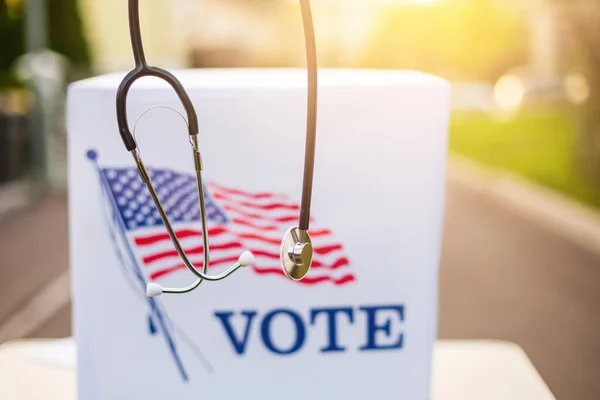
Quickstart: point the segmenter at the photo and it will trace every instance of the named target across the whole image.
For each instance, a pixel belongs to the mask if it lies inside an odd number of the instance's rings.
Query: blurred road
[[[444,245],[440,281],[440,338],[501,339],[511,341],[522,346],[558,400],[584,400],[600,398],[600,265],[600,259],[578,246],[548,232],[515,213],[485,197],[453,184],[449,184],[448,191]],[[32,295],[68,267],[66,196],[53,196],[34,209],[0,222],[0,325]],[[70,303],[28,336],[44,338],[63,337],[71,334]]]

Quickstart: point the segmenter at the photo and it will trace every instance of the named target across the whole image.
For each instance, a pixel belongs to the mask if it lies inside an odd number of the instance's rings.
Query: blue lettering
[[[280,309],[269,312],[264,318],[261,325],[261,334],[264,345],[271,351],[277,354],[284,355],[291,354],[297,352],[303,345],[306,337],[304,324],[300,316],[290,310]],[[279,314],[282,314],[290,316],[295,325],[296,339],[294,344],[288,349],[284,350],[276,348],[272,340],[271,333],[271,323],[274,317]]]
[[[403,306],[375,306],[371,307],[360,307],[361,310],[366,312],[367,320],[367,343],[359,349],[362,350],[378,350],[393,349],[402,347],[403,341],[403,333],[399,334],[396,341],[392,344],[384,345],[376,343],[376,333],[379,331],[383,331],[388,338],[391,334],[390,330],[391,324],[391,318],[388,318],[383,325],[377,325],[376,318],[378,312],[386,310],[398,312],[399,321],[404,321],[404,310]]]
[[[257,313],[256,311],[242,311],[242,315],[246,316],[246,325],[244,334],[242,339],[240,340],[237,339],[232,327],[230,323],[230,319],[234,312],[215,312],[215,316],[220,319],[231,342],[236,352],[241,355],[245,352],[246,345],[249,337],[250,327],[253,319]]]
[[[320,351],[325,352],[344,351],[345,347],[339,346],[337,342],[336,315],[338,313],[342,313],[347,315],[351,324],[353,324],[353,309],[350,307],[343,308],[324,308],[311,310],[311,325],[314,325],[316,317],[323,312],[327,315],[328,327],[328,346],[321,348]]]
[[[257,322],[260,326],[260,338],[268,351],[278,355],[288,355],[293,354],[301,350],[308,338],[306,325],[300,314],[290,309],[273,309]],[[405,310],[403,305],[385,305],[383,306],[364,306],[357,309],[365,313],[366,340],[362,346],[358,347],[358,351],[389,350],[402,348],[404,343],[404,333],[399,330],[399,325],[405,320]],[[347,348],[344,344],[343,335],[339,335],[338,324],[347,316],[350,325],[354,325],[355,307],[330,307],[309,309],[310,325],[316,327],[319,315],[324,315],[326,322],[322,322],[321,328],[326,330],[325,335],[327,342],[318,350],[322,353],[346,352]],[[232,324],[232,318],[236,313],[232,311],[222,311],[213,313],[222,324],[226,335],[230,341],[235,352],[239,355],[245,354],[249,344],[253,321],[259,312],[251,310],[244,310],[240,312],[244,323],[236,331]],[[283,345],[279,342],[285,334],[277,333],[273,325],[278,316],[282,319],[288,319],[292,324],[292,328],[283,332],[292,334],[290,345]],[[149,329],[154,330],[153,321],[149,319]]]

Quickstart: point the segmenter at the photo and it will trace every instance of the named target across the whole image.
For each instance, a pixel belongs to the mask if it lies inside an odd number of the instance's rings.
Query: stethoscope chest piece
[[[311,239],[307,231],[304,231],[297,227],[292,227],[285,232],[281,243],[280,254],[283,270],[288,278],[297,281],[303,279],[309,271],[312,263],[313,251]]]

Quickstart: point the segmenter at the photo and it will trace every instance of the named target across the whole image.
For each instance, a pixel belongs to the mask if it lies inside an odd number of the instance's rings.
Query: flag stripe
[[[264,192],[254,193],[209,182],[205,191],[206,217],[210,243],[210,269],[234,264],[243,250],[250,250],[256,258],[256,265],[249,269],[258,275],[287,278],[279,265],[280,249],[283,232],[298,221],[299,203],[291,200],[288,195]],[[125,239],[139,260],[145,276],[152,280],[163,278],[178,271],[187,270],[166,231],[157,209],[146,188],[140,181],[135,168],[102,169],[110,188],[114,203],[124,222],[127,230]],[[162,169],[151,169],[150,174],[180,243],[191,263],[200,270],[203,266],[205,249],[202,242],[202,220],[198,206],[198,196],[195,176]],[[299,284],[310,285],[328,282],[335,285],[342,285],[356,280],[350,269],[351,263],[343,248],[330,229],[321,226],[311,217],[311,235],[314,253],[311,271]]]
[[[225,187],[217,184],[213,182],[209,182],[209,186],[230,195],[238,195],[250,198],[251,199],[269,199],[279,197],[285,197],[285,195],[268,193],[253,193],[242,191],[238,189],[234,189]]]
[[[237,224],[247,226],[257,230],[272,231],[277,230],[280,228],[278,226],[274,225],[262,225],[256,224],[241,218],[234,218],[233,217],[232,222]]]
[[[180,269],[187,269],[186,264],[179,264],[168,268],[157,270],[150,274],[151,279],[157,279],[163,276]],[[213,260],[210,260],[210,266],[212,267],[220,265],[227,263],[235,264],[239,257],[228,257],[226,258],[217,259]],[[203,262],[193,266],[200,270],[203,268]]]
[[[136,243],[141,246],[149,245],[154,244],[160,241],[166,240],[170,240],[170,237],[168,233],[162,234],[157,234],[149,236],[139,237],[135,239]],[[183,239],[192,236],[202,236],[202,231],[186,229],[175,232],[177,239]],[[221,227],[208,228],[208,236],[217,236],[227,232],[225,228]]]
[[[257,214],[237,209],[236,207],[225,204],[221,207],[225,210],[238,214],[243,217],[247,220],[269,221],[277,223],[288,223],[297,222],[299,218],[298,214],[288,215],[282,215],[271,217],[267,215],[262,214]],[[315,218],[311,218],[310,221],[313,222]]]
[[[155,261],[170,257],[178,257],[179,255],[175,249],[170,251],[165,251],[147,256],[143,257],[143,261],[145,264],[149,264]],[[224,244],[212,245],[210,246],[209,251],[213,252],[220,250],[226,250],[234,248],[243,248],[242,244],[238,242],[229,242]],[[183,249],[187,255],[194,254],[203,254],[204,250],[204,246],[199,246],[188,249]]]
[[[259,204],[253,203],[246,201],[241,201],[236,203],[240,206],[251,208],[263,211],[280,210],[278,209],[296,211],[301,210],[299,206],[295,204],[286,204],[281,202],[277,202],[264,204]],[[219,193],[213,193],[213,197],[218,200],[227,200],[227,197]]]
[[[179,253],[173,249],[149,254],[142,257],[144,264],[148,266],[155,262],[170,258],[179,258]],[[209,249],[212,256],[221,250],[227,250],[236,249],[238,250],[245,249],[241,243],[237,242],[223,242],[225,243],[212,244]],[[263,257],[271,259],[279,259],[281,254],[254,247],[250,250],[254,255],[256,257]],[[335,254],[336,250],[342,250],[337,246],[327,246],[325,247],[314,247],[313,249],[316,254],[321,255]],[[184,251],[188,256],[202,254],[204,249],[203,246],[185,247],[184,245]],[[345,257],[337,257],[336,262],[340,259],[345,259]],[[314,263],[320,262],[317,258]],[[347,258],[345,263],[349,263]],[[170,246],[170,241],[168,243]]]
[[[329,281],[337,285],[341,285],[355,280],[354,274],[347,274],[338,279],[327,276],[307,276],[297,283],[306,284],[312,284],[324,282]],[[255,272],[259,274],[273,274],[278,275],[285,276],[284,272],[278,268],[254,268]]]

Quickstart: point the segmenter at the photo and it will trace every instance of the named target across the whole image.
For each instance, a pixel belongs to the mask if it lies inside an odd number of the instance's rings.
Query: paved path
[[[62,272],[66,270],[68,265],[68,245],[67,238],[68,232],[67,203],[66,196],[61,195],[47,197],[43,202],[28,209],[21,210],[0,221],[0,327],[8,317],[18,309],[22,308],[31,297],[37,294]]]
[[[552,234],[487,198],[451,183],[448,188],[446,220],[440,287],[440,338],[488,338],[510,340],[522,346],[558,400],[583,400],[600,398],[600,273],[600,258]],[[67,266],[67,226],[65,197],[54,197],[45,202],[39,209],[0,223],[0,289],[3,293],[0,305],[0,324],[32,294]],[[66,304],[58,313],[27,335],[31,337],[62,337],[70,335],[70,304]]]
[[[499,204],[451,184],[448,192],[444,249],[440,276],[440,338],[469,338],[502,339],[514,342],[522,346],[558,400],[583,400],[600,399],[600,259],[575,245],[546,232]]]

